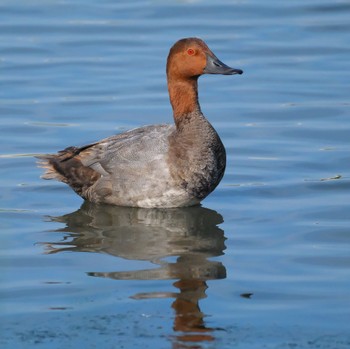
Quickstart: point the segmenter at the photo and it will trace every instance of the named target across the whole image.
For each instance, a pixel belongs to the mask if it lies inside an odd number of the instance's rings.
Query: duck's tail
[[[91,168],[83,164],[81,160],[80,153],[85,148],[69,147],[55,154],[46,154],[37,156],[38,160],[38,166],[45,169],[45,171],[41,178],[48,180],[54,179],[60,181],[69,185],[76,193],[85,198],[86,197],[85,192],[90,187],[99,179],[101,175]]]
[[[38,160],[37,165],[45,170],[44,174],[40,177],[43,179],[48,180],[54,179],[65,183],[68,183],[63,167],[67,167],[63,165],[63,163],[73,158],[76,153],[78,148],[70,147],[60,151],[56,154],[46,154],[35,156]]]

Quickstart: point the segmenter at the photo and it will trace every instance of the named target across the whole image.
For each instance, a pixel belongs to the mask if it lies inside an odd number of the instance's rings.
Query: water
[[[278,348],[350,348],[350,148],[349,93],[350,71],[349,24],[350,6],[348,1],[301,0],[293,1],[104,1],[2,1],[0,5],[0,126],[1,308],[0,344],[2,348]],[[228,167],[224,178],[217,190],[203,202],[203,207],[175,210],[143,210],[82,205],[82,200],[63,184],[42,180],[33,155],[57,151],[69,145],[81,145],[143,124],[172,122],[165,78],[165,60],[170,47],[177,39],[188,36],[201,36],[224,63],[245,70],[242,76],[205,76],[200,79],[200,97],[202,108],[221,136],[228,152]]]

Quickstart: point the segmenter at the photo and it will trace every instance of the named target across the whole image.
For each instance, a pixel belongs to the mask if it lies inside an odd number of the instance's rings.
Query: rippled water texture
[[[301,0],[291,1],[256,0],[180,1],[45,0],[17,1],[3,0],[0,4],[0,153],[1,285],[0,348],[248,348],[308,348],[341,349],[350,347],[350,126],[349,103],[350,61],[350,5],[348,1]],[[54,152],[70,145],[81,145],[143,124],[173,122],[165,82],[165,61],[170,47],[177,39],[189,36],[201,36],[223,62],[244,70],[243,76],[205,76],[200,79],[200,98],[203,111],[219,132],[227,149],[228,161],[226,175],[217,190],[199,207],[169,210],[149,210],[96,206],[85,203],[62,183],[40,180],[41,170],[36,167],[34,154]]]

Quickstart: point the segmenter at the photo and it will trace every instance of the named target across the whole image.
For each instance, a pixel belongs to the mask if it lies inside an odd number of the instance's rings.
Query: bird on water
[[[42,177],[44,179],[53,179],[66,183],[79,195],[86,200],[96,203],[103,203],[121,206],[153,208],[162,208],[181,207],[197,205],[216,188],[224,174],[226,163],[226,154],[224,146],[217,132],[202,113],[198,99],[198,78],[203,74],[219,74],[226,75],[243,74],[242,70],[229,67],[218,59],[205,42],[198,38],[186,38],[178,41],[171,47],[167,60],[166,70],[169,95],[173,111],[174,124],[151,125],[138,128],[106,138],[98,142],[79,147],[69,147],[55,154],[38,155],[40,166],[46,170]]]

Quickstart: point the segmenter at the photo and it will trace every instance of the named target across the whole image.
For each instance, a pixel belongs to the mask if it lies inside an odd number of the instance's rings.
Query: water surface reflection
[[[217,225],[223,222],[222,216],[215,211],[201,207],[159,210],[117,207],[84,203],[80,209],[75,212],[59,217],[49,217],[52,221],[64,223],[66,227],[54,231],[66,233],[65,238],[61,241],[45,243],[48,253],[55,253],[63,251],[88,252],[99,252],[131,260],[151,261],[157,268],[129,271],[119,271],[107,272],[101,271],[89,272],[89,276],[109,278],[117,280],[176,280],[172,285],[177,288],[179,292],[169,293],[152,292],[135,294],[131,298],[138,299],[168,297],[175,298],[172,307],[175,311],[174,330],[180,332],[173,344],[177,347],[182,346],[182,342],[192,342],[205,341],[215,339],[210,332],[214,329],[206,327],[204,320],[205,315],[200,310],[199,301],[206,297],[207,280],[221,279],[226,277],[226,270],[221,262],[211,260],[207,258],[222,255],[225,248],[225,240],[224,233]]]

